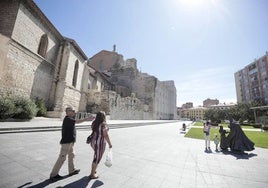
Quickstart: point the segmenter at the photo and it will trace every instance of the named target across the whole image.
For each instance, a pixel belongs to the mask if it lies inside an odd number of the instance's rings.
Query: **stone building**
[[[65,107],[71,105],[76,111],[85,112],[89,107],[93,113],[99,110],[104,110],[110,115],[112,119],[173,119],[176,115],[176,89],[173,81],[168,81],[162,82],[152,76],[142,73],[137,70],[137,61],[133,59],[124,60],[122,55],[118,54],[114,46],[113,51],[107,51],[103,50],[89,59],[74,40],[63,36],[53,25],[32,0],[4,0],[0,2],[0,96],[14,96],[18,95],[27,97],[33,99],[40,98],[44,100],[48,109],[48,117],[63,117]]]
[[[219,100],[217,99],[211,99],[209,98],[203,101],[203,107],[208,107],[212,105],[218,105],[219,104]]]
[[[0,94],[1,96],[10,95],[18,95],[28,97],[32,99],[39,98],[44,99],[49,111],[47,116],[57,117],[61,117],[66,106],[71,105],[77,110],[84,111],[86,102],[86,94],[88,91],[88,82],[95,80],[94,84],[97,85],[102,81],[98,78],[93,78],[89,72],[94,72],[94,68],[88,67],[86,61],[88,58],[74,40],[62,36],[59,32],[36,5],[32,0],[18,1],[20,0],[9,1],[5,0],[0,2]]]
[[[192,102],[188,102],[182,105],[182,109],[189,108],[193,108],[193,103]]]
[[[203,120],[204,118],[205,111],[208,109],[204,107],[194,107],[192,108],[188,108],[182,109],[181,114],[181,118],[185,118],[193,120]]]
[[[122,97],[126,97],[131,96],[132,99],[135,96],[142,104],[139,109],[135,110],[143,113],[140,118],[153,119],[175,119],[177,115],[176,100],[176,90],[175,86],[174,81],[159,81],[156,77],[149,75],[146,73],[141,73],[137,68],[137,59],[130,59],[124,60],[122,55],[117,53],[114,46],[114,51],[102,51],[91,58],[89,62],[89,65],[102,72],[110,75],[110,81],[115,87],[114,91],[116,91]]]

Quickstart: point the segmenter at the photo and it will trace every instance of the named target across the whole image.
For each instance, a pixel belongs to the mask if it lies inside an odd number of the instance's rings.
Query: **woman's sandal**
[[[90,174],[89,179],[97,179],[100,178],[96,175],[91,175]]]

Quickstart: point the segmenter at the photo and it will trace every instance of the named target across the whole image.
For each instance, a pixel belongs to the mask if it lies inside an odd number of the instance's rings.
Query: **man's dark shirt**
[[[75,119],[71,117],[65,116],[64,121],[63,119],[62,130],[62,140],[61,138],[60,144],[64,144],[71,143],[76,141],[76,132],[75,123]]]

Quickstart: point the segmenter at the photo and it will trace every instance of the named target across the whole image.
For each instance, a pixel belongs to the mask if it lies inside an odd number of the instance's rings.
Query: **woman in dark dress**
[[[243,152],[246,151],[250,151],[254,150],[254,143],[246,136],[241,127],[239,124],[234,122],[230,121],[230,132],[228,136],[229,146],[232,151],[239,151]]]
[[[244,152],[245,151],[251,151],[255,149],[254,147],[254,143],[246,136],[241,127],[238,123],[236,123],[231,120],[229,125],[230,131],[227,137],[226,135],[227,131],[223,129],[223,128],[221,125],[219,131],[221,135],[221,141],[220,146],[222,150],[226,150],[230,147],[231,150],[234,151]]]

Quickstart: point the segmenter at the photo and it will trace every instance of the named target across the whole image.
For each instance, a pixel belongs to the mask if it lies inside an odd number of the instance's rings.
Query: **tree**
[[[239,103],[229,109],[210,109],[206,111],[204,117],[206,118],[204,119],[210,120],[213,122],[218,122],[224,120],[230,120],[231,118],[235,120],[235,121],[239,121],[241,123],[244,121],[254,121],[254,114],[252,110],[249,108],[255,107],[260,105],[259,103],[253,102],[251,103]],[[258,116],[260,116],[268,113],[267,110],[259,110],[258,112]]]

